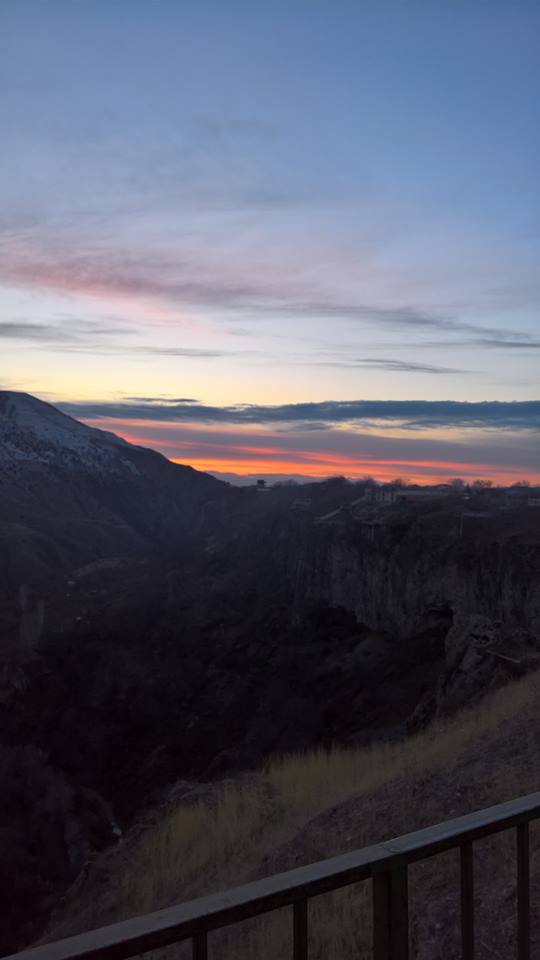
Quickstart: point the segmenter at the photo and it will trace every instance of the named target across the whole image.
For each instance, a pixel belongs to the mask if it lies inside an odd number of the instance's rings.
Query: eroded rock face
[[[450,610],[455,617],[477,614],[540,633],[540,542],[497,538],[496,532],[491,541],[465,542],[456,536],[455,531],[438,533],[436,528],[425,531],[420,524],[397,525],[381,530],[374,541],[362,529],[361,525],[340,531],[315,530],[303,544],[296,544],[288,558],[290,573],[295,582],[297,604],[302,605],[308,598],[323,597],[331,604],[353,610],[358,619],[374,628],[388,630],[401,640],[423,629],[443,611]]]
[[[414,518],[373,528],[360,522],[327,529],[315,529],[288,551],[289,574],[295,587],[295,607],[300,612],[315,596],[352,611],[360,621],[393,637],[395,656],[404,657],[419,668],[430,647],[416,650],[416,637],[432,632],[436,643],[446,622],[447,630],[439,680],[435,687],[427,684],[406,726],[416,730],[439,714],[452,712],[479,699],[487,690],[540,664],[540,536],[528,531],[504,533],[504,523],[497,519],[478,536],[459,537],[457,525],[444,516]]]

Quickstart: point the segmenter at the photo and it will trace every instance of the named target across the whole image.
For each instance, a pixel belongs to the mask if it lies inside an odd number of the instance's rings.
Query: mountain
[[[121,452],[130,446],[123,440],[115,435],[88,427],[66,415],[51,405],[28,394],[8,391],[1,391],[0,399],[0,467],[5,475],[20,473],[21,466],[31,464],[49,468],[54,465],[73,470],[86,470],[94,473],[121,472],[133,469]]]
[[[162,549],[181,544],[196,529],[204,502],[221,495],[228,488],[221,481],[188,467],[171,463],[157,452],[130,444],[115,435],[83,425],[50,405],[28,394],[2,391],[0,395],[0,530],[1,537],[0,572],[4,585],[17,585],[72,566],[107,556],[158,546]]]

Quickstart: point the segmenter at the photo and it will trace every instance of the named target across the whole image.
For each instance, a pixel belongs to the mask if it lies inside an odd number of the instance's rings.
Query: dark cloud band
[[[288,404],[273,406],[257,405],[211,406],[190,401],[167,401],[162,398],[148,399],[143,402],[65,403],[59,405],[64,412],[77,418],[88,419],[110,419],[176,422],[193,422],[273,425],[299,423],[315,425],[320,428],[335,424],[353,423],[364,424],[375,422],[397,423],[409,429],[445,427],[471,427],[513,430],[540,430],[540,400],[513,402],[488,401],[484,402],[437,401],[334,401]]]

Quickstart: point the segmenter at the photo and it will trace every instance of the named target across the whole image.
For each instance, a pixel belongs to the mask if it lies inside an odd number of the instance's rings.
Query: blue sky
[[[215,408],[368,400],[524,401],[537,399],[540,346],[539,123],[540,9],[537,3],[419,0],[370,3],[322,0],[265,3],[68,0],[3,0],[0,10],[0,170],[0,376],[2,385],[66,403],[109,404],[139,396],[153,398],[152,416],[141,422],[134,438],[211,469],[239,462],[239,447],[272,450],[276,428],[262,412],[256,438],[244,423],[245,444],[231,426],[228,446],[200,458],[201,420],[194,418],[186,448],[184,412],[172,429],[169,399],[188,397]],[[535,473],[530,461],[539,425],[434,423],[414,426],[414,458],[420,434],[430,464],[440,442],[461,443],[465,451],[489,446],[503,471]],[[346,422],[303,420],[287,422],[287,465],[310,437],[319,474],[339,440],[361,469],[368,435],[395,441],[406,472],[415,473],[403,452],[412,428],[403,421]],[[252,453],[253,471],[275,456]],[[159,431],[159,402],[166,406]]]

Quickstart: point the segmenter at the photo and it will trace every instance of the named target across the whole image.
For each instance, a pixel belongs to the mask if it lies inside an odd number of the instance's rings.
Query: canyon
[[[96,853],[117,843],[124,831],[178,781],[215,781],[257,768],[268,757],[315,747],[356,746],[398,740],[481,698],[490,690],[537,667],[540,661],[540,513],[530,489],[448,489],[410,499],[399,487],[388,503],[377,499],[374,484],[336,478],[318,483],[237,488],[86,426],[28,395],[0,392],[0,680],[3,876],[10,922],[3,933],[2,952],[16,949],[39,935],[60,897]]]

